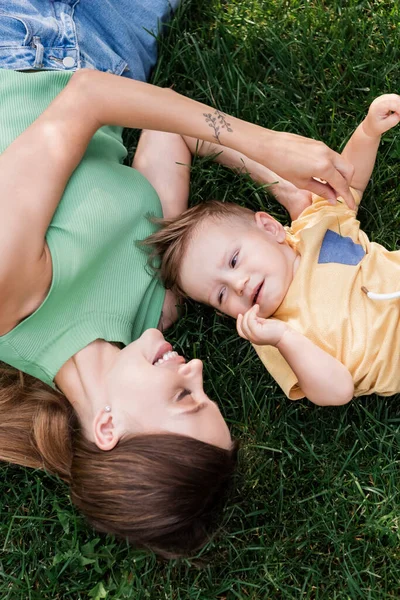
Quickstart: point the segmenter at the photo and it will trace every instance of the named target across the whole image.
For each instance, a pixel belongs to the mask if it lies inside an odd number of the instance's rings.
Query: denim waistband
[[[173,11],[177,6],[180,0],[103,0],[99,3],[92,0],[7,0],[7,6],[0,6],[0,68],[18,70],[60,70],[73,71],[80,68],[91,68],[146,81],[157,58],[157,44],[156,37],[160,31],[160,27],[172,16]]]

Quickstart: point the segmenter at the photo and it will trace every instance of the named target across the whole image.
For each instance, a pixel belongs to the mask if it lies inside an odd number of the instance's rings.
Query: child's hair
[[[136,546],[153,550],[165,557],[187,555],[205,544],[214,528],[235,468],[237,452],[237,443],[227,450],[182,435],[170,434],[147,434],[123,438],[112,451],[105,452],[86,439],[81,430],[77,417],[70,404],[62,394],[52,390],[41,382],[0,362],[0,459],[24,466],[47,469],[50,473],[57,474],[70,485],[72,500],[95,528],[127,540]]]
[[[158,273],[166,289],[170,289],[180,297],[186,297],[185,292],[180,282],[180,267],[189,243],[200,226],[208,220],[237,219],[249,221],[254,218],[254,212],[249,209],[233,203],[224,203],[216,200],[212,200],[197,205],[187,210],[177,217],[169,219],[156,219],[155,223],[161,228],[142,242],[150,249],[150,256],[149,261],[151,265]]]

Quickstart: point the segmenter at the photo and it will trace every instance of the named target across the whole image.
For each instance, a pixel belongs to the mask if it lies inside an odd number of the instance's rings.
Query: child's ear
[[[275,220],[272,216],[265,212],[260,211],[255,213],[255,218],[256,226],[260,228],[274,236],[279,243],[285,242],[286,238],[286,233],[282,224]]]

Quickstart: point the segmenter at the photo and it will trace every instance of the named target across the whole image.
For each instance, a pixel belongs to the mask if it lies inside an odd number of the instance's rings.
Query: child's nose
[[[236,279],[234,283],[234,287],[236,292],[239,296],[243,296],[246,286],[249,280],[249,277],[240,277]]]

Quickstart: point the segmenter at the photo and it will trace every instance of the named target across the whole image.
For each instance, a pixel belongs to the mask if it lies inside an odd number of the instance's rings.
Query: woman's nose
[[[199,359],[193,359],[188,362],[184,364],[182,364],[179,368],[180,373],[186,378],[202,380],[203,362]]]

